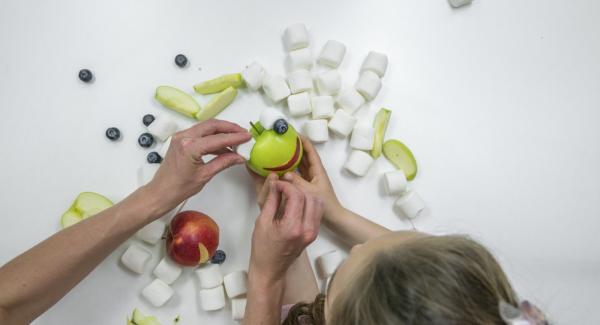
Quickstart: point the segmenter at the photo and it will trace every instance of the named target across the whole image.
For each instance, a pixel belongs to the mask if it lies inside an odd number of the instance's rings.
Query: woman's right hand
[[[298,169],[300,174],[293,172],[289,172],[284,175],[284,179],[296,185],[309,193],[322,199],[324,203],[324,218],[331,216],[342,208],[333,188],[326,171],[316,150],[308,138],[301,136],[304,151],[304,155]]]

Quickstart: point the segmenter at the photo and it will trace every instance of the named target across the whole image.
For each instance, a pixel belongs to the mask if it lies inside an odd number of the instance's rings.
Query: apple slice
[[[211,94],[220,92],[230,87],[239,88],[245,84],[240,73],[235,73],[233,74],[229,74],[218,77],[217,78],[200,83],[194,86],[195,91],[200,94]]]
[[[127,325],[161,325],[161,323],[157,320],[155,316],[146,316],[141,313],[137,308],[135,308],[132,314],[132,318],[127,320]]]
[[[63,229],[68,227],[84,219],[92,216],[114,205],[112,201],[101,195],[93,192],[82,192],[77,197],[69,209],[61,216],[61,225]]]
[[[402,170],[409,181],[414,179],[416,175],[418,170],[416,161],[413,154],[409,148],[401,142],[397,140],[387,140],[383,145],[383,153],[386,158],[398,169]]]
[[[62,215],[61,220],[61,225],[63,229],[68,227],[82,220],[82,218],[80,214],[75,211],[71,209],[69,209]]]
[[[375,134],[374,137],[373,148],[371,151],[371,156],[374,158],[380,158],[382,151],[382,146],[385,134],[391,114],[391,110],[385,108],[381,108],[377,114],[374,121]]]
[[[217,94],[195,115],[195,118],[199,121],[204,121],[212,118],[219,114],[222,111],[234,100],[237,95],[237,89],[233,87],[229,87]]]
[[[155,99],[159,102],[164,106],[180,113],[193,118],[201,109],[200,105],[196,101],[193,97],[186,93],[176,88],[169,86],[160,86],[156,90]]]

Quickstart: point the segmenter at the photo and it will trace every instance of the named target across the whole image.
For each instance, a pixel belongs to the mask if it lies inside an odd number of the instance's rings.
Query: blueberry
[[[120,137],[120,131],[118,128],[114,127],[111,127],[107,129],[105,133],[106,137],[112,141],[115,141],[119,139]]]
[[[283,119],[279,119],[275,121],[273,128],[276,133],[281,135],[286,133],[288,129],[288,123]]]
[[[88,83],[88,82],[92,81],[93,77],[93,75],[91,71],[87,69],[81,69],[79,72],[79,79],[84,82]]]
[[[145,126],[149,126],[155,119],[155,117],[151,114],[147,114],[143,116],[143,120],[142,121]]]
[[[160,164],[162,162],[163,158],[156,152],[150,152],[147,156],[147,162],[152,164],[156,163]]]
[[[211,263],[214,264],[222,264],[226,260],[226,256],[225,252],[221,250],[217,250],[211,259]]]
[[[144,133],[140,135],[138,139],[138,142],[141,147],[147,148],[151,146],[154,142],[154,140],[153,136],[149,133]]]
[[[188,62],[188,60],[186,56],[182,54],[177,54],[175,58],[175,64],[180,67],[182,68],[186,66]]]

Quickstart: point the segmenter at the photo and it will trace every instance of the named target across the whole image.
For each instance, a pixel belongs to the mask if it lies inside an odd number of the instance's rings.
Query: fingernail
[[[288,180],[292,180],[293,179],[293,175],[289,172],[288,172],[284,174],[284,179]]]

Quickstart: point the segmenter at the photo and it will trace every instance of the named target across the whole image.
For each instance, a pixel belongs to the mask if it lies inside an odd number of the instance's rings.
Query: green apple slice
[[[219,114],[222,111],[234,100],[237,95],[237,89],[233,87],[229,87],[221,92],[213,96],[209,102],[194,116],[199,121],[204,121],[212,118]]]
[[[161,325],[161,323],[157,320],[155,316],[146,316],[141,313],[137,308],[135,308],[132,314],[132,318],[131,319],[127,318],[127,325]]]
[[[155,99],[159,102],[164,106],[180,113],[193,118],[201,109],[200,105],[197,102],[193,97],[186,93],[176,88],[168,86],[159,86],[156,90]]]
[[[143,315],[139,309],[135,308],[133,311],[132,316],[132,321],[137,324],[140,324],[146,317],[147,316]]]
[[[84,192],[80,193],[74,202],[72,208],[81,215],[83,219],[84,219],[99,213],[108,208],[113,206],[113,202],[101,195],[93,192]]]
[[[413,180],[416,175],[418,170],[416,161],[412,152],[406,145],[401,142],[397,140],[387,140],[383,145],[383,153],[387,160],[391,162],[396,168],[402,170],[406,176],[407,180]]]
[[[194,90],[198,93],[203,94],[211,94],[221,92],[229,87],[240,88],[244,83],[242,77],[240,73],[236,73],[232,74],[229,74],[218,77],[217,78],[200,83],[194,86]]]
[[[64,213],[61,218],[61,225],[63,229],[73,225],[81,221],[82,219],[82,215],[77,212],[71,209],[70,209]]]
[[[382,107],[376,115],[374,122],[375,133],[374,138],[373,147],[371,151],[371,156],[375,158],[380,158],[382,151],[382,146],[385,134],[391,114],[391,110]]]

